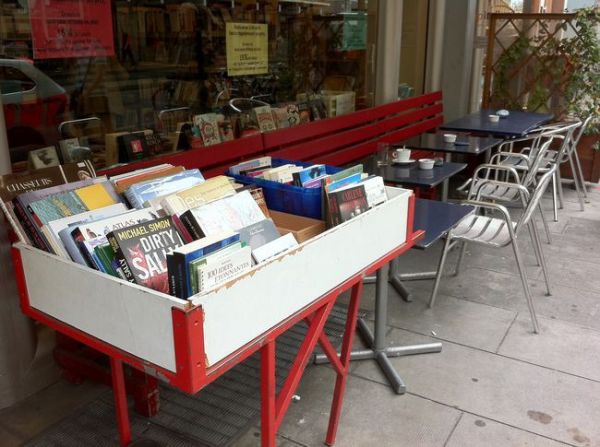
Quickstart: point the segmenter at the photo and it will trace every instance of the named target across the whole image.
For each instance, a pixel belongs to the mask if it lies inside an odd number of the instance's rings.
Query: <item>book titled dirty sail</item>
[[[114,252],[117,263],[117,273],[129,281],[168,294],[169,290],[168,272],[166,258],[173,250],[185,244],[170,217],[164,217],[108,233],[107,238]]]

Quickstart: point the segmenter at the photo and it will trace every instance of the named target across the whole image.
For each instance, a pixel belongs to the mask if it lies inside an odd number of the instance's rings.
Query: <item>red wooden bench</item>
[[[298,126],[243,138],[199,149],[165,155],[149,160],[144,160],[123,166],[102,170],[101,174],[113,175],[162,163],[169,163],[190,168],[199,168],[205,177],[210,177],[224,173],[228,167],[241,161],[265,155],[294,160],[319,162],[331,165],[342,165],[358,160],[376,152],[378,142],[393,142],[408,138],[436,128],[443,122],[442,109],[442,92],[432,93],[390,103],[340,116],[313,122]],[[413,157],[418,158],[429,154],[416,152]]]

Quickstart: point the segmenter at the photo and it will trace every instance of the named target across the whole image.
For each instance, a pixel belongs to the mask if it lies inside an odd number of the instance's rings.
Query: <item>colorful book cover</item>
[[[290,127],[290,123],[288,120],[288,113],[286,107],[277,107],[272,109],[273,119],[278,129],[286,128]]]
[[[124,163],[142,159],[150,155],[150,150],[147,143],[146,134],[143,132],[136,132],[128,134],[122,135],[118,138],[119,142],[119,162]]]
[[[154,220],[158,217],[155,211],[149,208],[145,208],[140,210],[132,210],[122,214],[88,222],[81,224],[72,232],[72,237],[76,240],[80,240],[93,239],[99,237],[105,237],[109,232],[129,227],[135,225]]]
[[[114,262],[115,260],[114,255],[114,251],[109,243],[105,243],[94,248],[95,253],[97,258],[103,267],[104,272],[109,274],[115,277],[119,277],[118,273],[114,270]]]
[[[271,167],[272,163],[272,159],[270,156],[266,156],[246,161],[236,165],[234,165],[229,168],[229,172],[233,175],[239,175],[243,171],[253,170],[254,169]]]
[[[107,238],[113,250],[121,272],[128,281],[145,286],[163,293],[169,294],[169,286],[168,271],[166,261],[167,255],[184,244],[182,239],[170,218],[165,217],[107,233]]]
[[[169,288],[171,295],[186,299],[192,295],[191,272],[189,268],[191,262],[236,242],[240,241],[240,235],[234,232],[229,231],[220,233],[191,242],[175,250],[167,256],[167,263],[169,278]]]
[[[112,185],[108,181],[101,183],[92,185],[74,190],[75,193],[87,208],[88,210],[92,210],[109,206],[120,202],[119,201]]]
[[[329,207],[329,222],[332,227],[342,223],[365,212],[369,209],[364,185],[359,184],[337,191],[331,192],[327,194]]]
[[[258,125],[261,132],[266,132],[276,130],[276,126],[272,114],[271,107],[267,105],[253,108],[253,111]]]
[[[211,253],[206,256],[194,260],[189,264],[189,269],[191,277],[192,296],[198,293],[198,276],[197,272],[200,267],[206,264],[211,258],[213,259],[227,255],[228,255],[238,250],[244,246],[243,242],[238,241],[223,248]]]
[[[347,186],[347,185],[360,182],[362,178],[362,173],[356,173],[336,181],[329,181],[326,187],[326,192],[332,192],[340,188]],[[328,177],[329,180],[332,177]]]
[[[307,102],[300,102],[298,104],[299,122],[302,124],[307,123],[311,121],[311,113],[309,105]]]
[[[300,114],[299,109],[297,104],[288,104],[286,107],[287,117],[289,125],[289,127],[294,126],[300,124]]]
[[[226,176],[218,176],[206,180],[205,182],[191,188],[183,190],[165,197],[161,201],[161,206],[169,215],[180,214],[190,209],[198,207],[206,203],[226,196],[235,194],[235,190]]]
[[[186,189],[190,188],[204,182],[204,178],[198,169],[191,169],[176,174],[158,178],[131,185],[125,192],[125,196],[132,206],[139,209],[143,208],[145,202],[160,196],[164,196]]]
[[[198,129],[203,142],[205,146],[208,146],[221,143],[219,131],[218,120],[216,113],[206,113],[208,114],[195,115],[193,118],[193,123]]]
[[[321,164],[316,164],[303,169],[298,172],[293,174],[294,184],[297,186],[303,186],[307,182],[326,175],[326,170],[325,165]]]
[[[43,148],[29,151],[28,154],[28,170],[34,170],[58,166],[60,165],[60,162],[57,151],[55,146],[48,146]]]
[[[39,228],[51,221],[63,218],[63,217],[75,215],[88,211],[86,207],[74,192],[69,191],[67,192],[59,193],[37,201],[30,203],[29,207],[32,215]]]

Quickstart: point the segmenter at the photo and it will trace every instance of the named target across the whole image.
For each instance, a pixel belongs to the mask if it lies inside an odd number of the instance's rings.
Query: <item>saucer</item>
[[[410,160],[404,161],[392,160],[392,163],[395,165],[409,165],[415,162],[417,160],[412,159],[408,159]]]

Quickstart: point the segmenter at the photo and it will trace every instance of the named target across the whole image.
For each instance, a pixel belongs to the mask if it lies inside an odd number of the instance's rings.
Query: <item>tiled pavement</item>
[[[426,308],[432,281],[408,282],[414,300],[406,304],[390,289],[388,342],[395,344],[408,344],[436,340],[444,342],[442,353],[397,358],[391,360],[406,382],[409,391],[403,396],[395,395],[373,362],[358,362],[352,366],[336,446],[560,446],[600,446],[600,191],[593,190],[585,212],[580,212],[574,192],[565,186],[566,202],[558,223],[551,223],[553,245],[544,244],[553,286],[552,296],[545,296],[543,279],[532,255],[526,256],[527,269],[541,325],[541,334],[533,335],[524,299],[510,249],[497,250],[469,247],[460,276],[444,278],[436,306],[432,309]],[[298,391],[301,401],[292,404],[279,433],[279,446],[323,446],[334,376],[329,366],[311,366],[306,372]],[[16,407],[0,411],[0,446],[18,445],[70,411],[78,403],[94,396],[98,389],[90,385],[78,388],[60,383]],[[441,249],[438,245],[424,252],[412,251],[400,259],[404,271],[431,270],[436,264]],[[260,446],[257,426],[232,445],[242,447]],[[374,286],[366,286],[363,307],[372,311]],[[530,247],[524,238],[524,250],[530,252]]]

